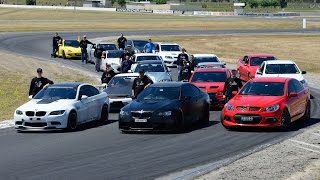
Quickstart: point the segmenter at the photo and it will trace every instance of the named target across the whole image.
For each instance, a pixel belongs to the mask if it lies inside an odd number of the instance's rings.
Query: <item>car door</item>
[[[201,92],[197,92],[194,90],[198,88],[194,87],[194,89],[191,84],[185,84],[182,89],[183,106],[182,108],[184,112],[185,121],[188,121],[189,123],[196,122],[200,116],[201,112],[199,106],[201,100],[197,98],[199,98],[199,93]]]
[[[293,80],[293,79],[288,82],[288,87],[287,98],[288,96],[287,104],[291,117],[293,117],[297,116],[298,112],[297,113],[299,106],[299,100],[298,102],[299,98],[298,96],[296,97],[289,97],[290,93],[297,93],[296,90]]]
[[[298,95],[298,97],[297,102],[298,100],[297,106],[298,104],[297,110],[297,114],[300,115],[304,114],[308,99],[308,90],[304,88],[302,84],[297,80],[296,79],[292,79],[293,82],[295,86],[296,91]]]
[[[245,62],[248,62],[248,56],[244,56],[239,62],[238,65],[239,63],[238,68],[241,81],[242,80],[247,80],[247,73],[248,63]]]
[[[83,99],[81,98],[83,95],[88,96],[88,92],[86,90],[85,86],[81,86],[79,90],[78,97],[77,96],[78,102],[76,103],[76,107],[78,118],[78,122],[80,122],[80,123],[88,120],[89,118],[89,99]]]
[[[99,96],[100,92],[94,87],[89,85],[87,86],[89,93],[89,97],[91,101],[90,102],[90,112],[91,120],[97,120],[101,114],[102,104],[103,106],[102,101],[99,100],[100,97]]]

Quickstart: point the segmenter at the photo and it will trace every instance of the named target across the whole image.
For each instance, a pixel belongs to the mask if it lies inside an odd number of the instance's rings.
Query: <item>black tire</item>
[[[62,51],[62,57],[63,59],[67,59],[64,51]]]
[[[108,110],[108,106],[104,105],[102,108],[101,112],[101,116],[99,122],[99,123],[103,123],[108,120],[109,114]]]
[[[281,129],[285,131],[290,131],[291,129],[291,117],[288,110],[286,109],[285,109],[282,114],[281,119],[281,125],[282,123]]]
[[[67,130],[71,131],[75,131],[77,129],[78,125],[77,117],[77,113],[73,111],[71,111],[68,118]]]
[[[306,121],[310,119],[311,117],[311,105],[310,100],[308,100],[304,115],[303,114],[302,120]]]

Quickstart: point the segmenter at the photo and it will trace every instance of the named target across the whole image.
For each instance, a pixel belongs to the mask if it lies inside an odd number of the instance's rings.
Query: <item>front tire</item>
[[[77,129],[78,125],[77,116],[76,112],[72,111],[73,112],[70,112],[68,119],[67,129],[70,131],[75,131]]]
[[[67,58],[64,51],[62,51],[62,57],[63,59],[67,59]]]
[[[302,120],[306,121],[310,119],[311,117],[311,105],[310,100],[308,100],[304,115],[303,114]]]
[[[288,110],[286,109],[285,109],[282,114],[281,118],[281,122],[282,126],[281,129],[285,131],[290,131],[291,129],[291,117]]]
[[[108,110],[108,106],[105,105],[105,107],[104,105],[101,111],[101,115],[100,118],[99,123],[103,123],[108,120],[109,114]]]

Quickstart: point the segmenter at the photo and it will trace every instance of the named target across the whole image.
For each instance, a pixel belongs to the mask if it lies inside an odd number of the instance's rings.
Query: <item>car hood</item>
[[[299,81],[305,80],[304,79],[303,75],[299,74],[265,74],[260,77],[280,77],[293,78],[298,80]]]
[[[147,72],[144,74],[148,75],[153,82],[159,82],[163,80],[170,81],[171,81],[171,76],[166,72]]]
[[[272,105],[277,104],[285,99],[285,97],[283,96],[261,96],[243,95],[236,95],[235,97],[231,99],[228,103],[233,105],[236,106],[249,106],[264,107]]]
[[[142,110],[147,111],[155,111],[165,109],[172,110],[177,108],[178,106],[179,108],[179,100],[146,100],[142,101],[134,100],[124,108],[124,110],[131,111],[138,111]]]
[[[107,58],[106,61],[108,64],[115,64],[120,65],[120,59],[118,58]]]
[[[64,46],[64,50],[71,50],[73,52],[81,52],[81,48],[79,47],[77,48],[69,46]]]
[[[159,53],[160,55],[165,56],[172,56],[176,57],[182,52],[178,51],[164,51],[166,52],[163,51]]]
[[[204,92],[215,92],[224,91],[225,86],[225,82],[193,82],[191,83],[198,87]]]
[[[113,87],[106,87],[108,88],[104,91],[109,95],[110,98],[120,98],[131,97],[131,90],[132,90],[131,86],[127,86],[119,87],[115,86]]]
[[[19,110],[24,111],[31,111],[35,110],[40,111],[51,111],[60,110],[64,110],[71,106],[77,100],[73,99],[33,99],[18,108]]]

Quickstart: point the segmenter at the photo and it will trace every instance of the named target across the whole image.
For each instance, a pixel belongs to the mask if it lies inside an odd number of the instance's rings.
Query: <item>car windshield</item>
[[[136,61],[139,62],[137,61],[151,60],[161,60],[159,56],[137,56],[137,57]]]
[[[34,99],[75,99],[76,97],[77,92],[77,88],[71,87],[50,87],[50,86],[43,89],[37,94],[34,97]]]
[[[118,50],[117,46],[114,44],[100,44],[100,47],[105,50]]]
[[[251,57],[250,62],[250,66],[259,66],[263,63],[262,62],[269,60],[275,60],[275,57]]]
[[[242,95],[246,95],[263,96],[282,96],[284,93],[284,85],[286,84],[279,82],[249,82],[243,87],[239,94]]]
[[[265,73],[268,74],[299,74],[300,72],[295,64],[268,64],[266,67]]]
[[[225,72],[195,72],[193,76],[191,82],[226,82],[227,76]]]
[[[204,62],[219,62],[218,58],[213,56],[211,57],[195,57],[194,60],[195,64],[201,63]]]
[[[135,40],[133,41],[134,47],[138,48],[142,48],[142,50],[147,43],[149,42],[147,41],[139,40]]]
[[[74,40],[65,40],[64,42],[64,46],[69,46],[77,48],[81,46],[80,45],[78,41]]]
[[[136,67],[134,72],[139,72],[140,70],[144,70],[144,72],[165,72],[165,70],[163,64],[138,64]]]
[[[107,58],[120,58],[123,53],[122,51],[116,51],[114,52],[108,52],[107,54]]]
[[[181,51],[181,49],[179,45],[161,45],[161,50],[164,51]]]
[[[180,97],[180,87],[149,87],[141,92],[137,97],[138,101],[151,100],[163,100],[167,99],[172,100],[179,99]]]
[[[108,84],[108,87],[123,87],[127,86],[131,88],[132,86],[133,80],[134,82],[135,77],[124,77],[118,76],[120,77],[113,77]]]

